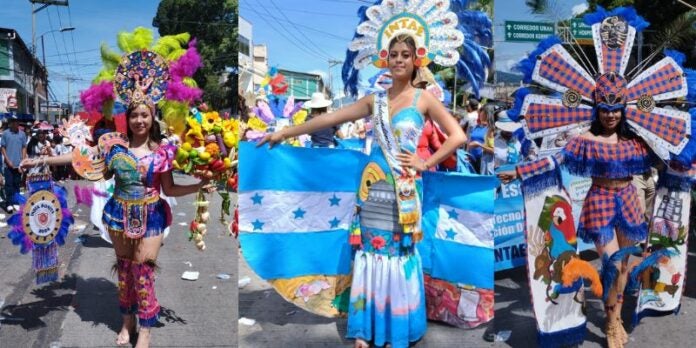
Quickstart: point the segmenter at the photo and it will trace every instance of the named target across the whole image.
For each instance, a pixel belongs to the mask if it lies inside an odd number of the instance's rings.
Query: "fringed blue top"
[[[603,178],[612,179],[629,178],[634,175],[645,173],[650,169],[654,157],[644,142],[639,139],[621,140],[615,144],[600,142],[580,136],[571,139],[562,150],[553,156],[546,157],[530,162],[522,164],[517,167],[517,172],[523,183],[523,189],[525,193],[530,194],[538,193],[549,187],[562,185],[559,166],[564,165],[570,173],[578,176]]]
[[[571,139],[561,151],[563,163],[572,175],[587,177],[595,177],[613,179],[626,178],[647,172],[653,163],[651,153],[644,142],[638,138],[627,140],[622,140],[614,144],[596,141],[580,136]]]

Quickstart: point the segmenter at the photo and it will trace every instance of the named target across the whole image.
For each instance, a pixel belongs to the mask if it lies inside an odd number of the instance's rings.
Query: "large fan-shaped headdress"
[[[624,109],[626,120],[631,128],[649,144],[658,156],[664,160],[677,160],[687,166],[691,164],[691,158],[696,151],[696,143],[689,140],[692,133],[692,113],[658,106],[671,99],[686,97],[688,93],[687,75],[678,62],[670,54],[633,77],[625,74],[636,33],[647,27],[648,23],[638,16],[633,8],[617,8],[609,12],[599,7],[597,12],[586,15],[584,21],[592,27],[593,40],[596,51],[598,71],[594,76],[580,65],[563,46],[557,37],[552,37],[542,42],[530,56],[518,64],[518,69],[523,72],[527,83],[534,82],[562,95],[561,99],[529,93],[529,89],[518,91],[515,107],[508,114],[515,118],[522,116],[524,120],[524,128],[529,138],[536,138],[583,126],[589,126],[598,108],[609,110]],[[638,68],[645,65],[639,63]]]
[[[126,106],[135,103],[157,104],[162,111],[164,121],[178,133],[183,131],[190,104],[200,99],[203,94],[191,77],[202,66],[201,58],[196,49],[196,40],[191,40],[188,33],[164,36],[154,42],[152,30],[138,26],[133,32],[122,32],[118,34],[118,46],[123,54],[112,51],[103,44],[101,48],[101,55],[104,67],[93,80],[93,85],[79,96],[86,110],[100,112],[109,120],[117,96]]]
[[[449,0],[383,0],[370,7],[361,7],[359,13],[361,21],[349,46],[344,63],[342,77],[347,90],[352,96],[357,94],[358,71],[372,64],[379,68],[386,68],[390,42],[395,37],[405,34],[413,38],[416,44],[415,63],[416,67],[425,67],[431,63],[446,66],[462,65],[459,73],[471,82],[476,92],[485,78],[485,67],[489,65],[490,61],[485,51],[479,45],[476,50],[464,43],[473,39],[475,35],[465,35],[467,31],[464,26],[459,25],[459,13],[452,12]],[[490,20],[466,21],[473,31],[486,33],[486,29],[479,30],[482,24],[490,33]],[[467,58],[461,56],[459,50],[464,45],[467,50]],[[463,7],[460,1],[453,1],[459,7]]]

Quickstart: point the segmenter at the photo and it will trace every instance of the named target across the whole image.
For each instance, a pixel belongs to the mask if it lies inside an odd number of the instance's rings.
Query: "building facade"
[[[312,93],[319,92],[324,92],[324,83],[322,78],[320,75],[293,71],[282,69],[278,69],[278,72],[283,75],[288,86],[287,92],[283,96],[294,96],[295,101],[305,101],[311,99]]]
[[[45,107],[47,100],[47,72],[45,68],[31,52],[20,36],[14,29],[0,28],[0,88],[13,90],[16,90],[15,98],[16,98],[15,108],[10,108],[7,110],[0,110],[0,112],[14,112],[18,114],[24,114],[41,115],[45,114]],[[34,94],[37,93],[39,101],[39,110],[34,110]]]
[[[252,24],[239,15],[238,39],[238,63],[239,73],[238,88],[239,94],[243,95],[246,97],[253,93],[254,89],[253,58],[253,28]]]

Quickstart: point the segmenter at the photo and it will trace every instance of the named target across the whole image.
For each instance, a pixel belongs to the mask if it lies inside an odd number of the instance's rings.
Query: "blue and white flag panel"
[[[435,278],[485,289],[494,289],[494,261],[493,240],[494,218],[494,198],[498,180],[493,176],[487,176],[453,173],[426,172],[423,176],[423,241],[417,245],[423,261],[424,272]]]
[[[239,157],[239,194],[238,199],[239,211],[240,241],[242,252],[248,264],[263,279],[289,278],[308,275],[330,275],[349,274],[352,252],[351,247],[347,241],[361,172],[366,163],[367,157],[358,151],[330,149],[312,149],[283,146],[277,146],[270,150],[267,146],[259,147],[252,143],[241,142]]]

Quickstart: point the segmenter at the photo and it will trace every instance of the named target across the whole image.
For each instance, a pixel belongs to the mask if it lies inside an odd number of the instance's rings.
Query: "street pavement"
[[[344,339],[346,332],[346,320],[325,318],[306,312],[283,300],[268,284],[253,273],[239,254],[239,276],[241,280],[248,276],[251,282],[239,291],[239,316],[253,321],[240,320],[239,331],[239,347],[351,347],[354,341]],[[429,322],[425,338],[411,346],[420,347],[537,347],[536,334],[536,323],[533,315],[525,268],[516,269],[496,273],[495,292],[495,320],[486,326],[471,330],[462,330],[435,322]],[[686,288],[679,315],[644,318],[639,326],[632,330],[627,326],[630,336],[628,347],[663,347],[684,346],[694,338],[693,325],[696,321],[696,285]],[[588,296],[588,333],[582,347],[605,347],[603,327],[604,318],[602,302],[598,299]],[[692,242],[689,250],[688,265],[693,265],[688,270],[686,280],[691,285],[696,277],[696,243]],[[635,307],[635,297],[627,296],[623,311],[624,323],[631,323],[631,312]],[[595,252],[583,252],[582,257],[598,267],[600,262]],[[484,340],[483,336],[492,336],[497,341],[493,343]]]
[[[0,228],[0,348],[9,347],[114,347],[116,335],[121,326],[121,316],[118,310],[116,278],[111,269],[115,261],[115,256],[110,244],[102,240],[89,221],[89,208],[81,205],[76,207],[73,192],[74,182],[68,182],[69,203],[76,216],[76,222],[66,241],[66,245],[60,248],[60,281],[40,286],[35,286],[30,255],[22,255],[7,237],[7,227]],[[236,240],[228,235],[227,227],[217,222],[221,200],[218,194],[211,194],[210,221],[206,239],[207,249],[201,253],[186,237],[189,222],[194,216],[193,202],[195,195],[177,198],[178,203],[173,209],[173,222],[170,234],[165,240],[157,261],[161,269],[157,272],[156,291],[162,309],[158,325],[152,332],[151,347],[237,347],[237,273]],[[197,271],[201,273],[197,281],[182,280],[181,276],[184,271]],[[195,183],[195,179],[175,175],[175,182],[184,184]],[[78,185],[92,185],[85,181],[78,181]]]
[[[347,320],[343,318],[325,318],[305,311],[286,301],[273,290],[268,283],[256,276],[239,253],[239,280],[249,276],[250,283],[239,290],[239,347],[352,347],[354,341],[345,339]],[[488,328],[485,326],[470,330],[463,330],[435,322],[428,322],[427,332],[424,338],[412,346],[417,348],[432,347],[487,347],[493,345],[481,339]],[[254,320],[252,325],[245,324],[244,318]]]

